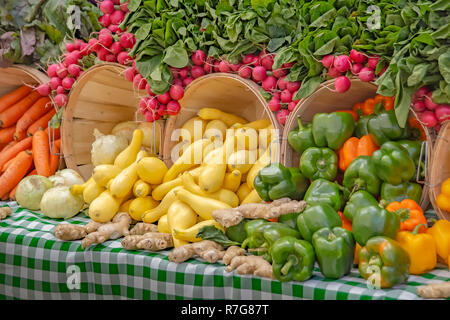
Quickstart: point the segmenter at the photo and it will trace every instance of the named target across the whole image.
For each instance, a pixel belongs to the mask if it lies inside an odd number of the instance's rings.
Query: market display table
[[[316,265],[313,277],[305,282],[284,282],[251,276],[240,276],[233,272],[226,272],[223,264],[211,264],[193,259],[185,263],[177,264],[168,261],[168,250],[156,253],[140,251],[131,251],[123,249],[119,240],[111,241],[82,250],[80,241],[67,242],[54,238],[53,229],[61,220],[50,219],[40,214],[20,208],[14,203],[7,203],[13,210],[12,216],[0,221],[0,299],[235,299],[239,300],[282,299],[420,299],[416,292],[418,286],[441,281],[450,281],[450,273],[447,266],[441,266],[429,273],[410,277],[407,285],[399,285],[392,289],[375,290],[368,288],[365,280],[360,277],[358,270],[354,268],[349,276],[334,281],[323,278]],[[85,224],[89,220],[85,215],[81,214],[68,221],[72,223]]]

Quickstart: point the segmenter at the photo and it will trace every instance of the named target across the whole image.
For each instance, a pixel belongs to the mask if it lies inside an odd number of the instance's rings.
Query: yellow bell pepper
[[[417,233],[422,224],[416,226],[412,232],[408,231],[402,231],[397,234],[396,240],[401,246],[409,254],[411,263],[408,271],[412,274],[418,275],[434,269],[437,263],[437,259],[436,246],[433,238],[430,234],[424,233]]]
[[[449,260],[450,252],[450,221],[444,220],[437,220],[433,226],[426,231],[433,237],[436,247],[437,254],[442,260],[447,262]]]
[[[450,178],[448,178],[442,183],[441,188],[441,193],[437,196],[436,201],[437,206],[441,209],[450,212]]]

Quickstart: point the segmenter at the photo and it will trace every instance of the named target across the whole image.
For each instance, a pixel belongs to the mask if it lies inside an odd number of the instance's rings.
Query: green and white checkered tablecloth
[[[156,253],[126,250],[121,247],[120,240],[111,241],[82,250],[80,241],[66,242],[56,239],[53,234],[53,227],[62,221],[47,218],[41,214],[28,211],[17,207],[15,203],[9,203],[14,212],[10,217],[0,221],[0,299],[234,299],[238,300],[289,299],[420,299],[415,292],[418,286],[441,281],[450,281],[450,273],[447,266],[442,266],[429,273],[418,276],[410,276],[408,284],[397,286],[391,289],[375,290],[369,289],[356,268],[352,270],[351,274],[336,281],[324,279],[316,265],[313,278],[305,282],[283,282],[251,276],[241,276],[233,272],[226,272],[223,264],[212,264],[192,259],[185,263],[177,264],[168,261],[168,251]],[[88,219],[85,215],[81,214],[68,221],[72,223],[86,224]],[[77,276],[79,280],[79,288],[74,287]]]

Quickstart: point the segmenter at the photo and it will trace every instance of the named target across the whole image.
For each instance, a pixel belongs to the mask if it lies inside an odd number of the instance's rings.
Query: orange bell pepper
[[[441,209],[445,211],[449,211],[450,213],[450,178],[448,178],[442,183],[441,187],[440,194],[437,196],[436,201],[437,206]]]
[[[369,98],[365,100],[366,101],[360,103],[356,103],[352,108],[354,112],[358,113],[358,110],[361,110],[364,115],[369,115],[375,112],[375,105],[380,102],[382,103],[384,110],[390,110],[394,109],[395,98],[394,97],[390,97],[379,95],[377,95],[373,98]]]
[[[434,269],[437,263],[437,259],[436,246],[433,238],[430,234],[424,233],[418,234],[418,230],[423,225],[417,225],[413,232],[406,231],[402,231],[398,233],[395,240],[399,243],[401,247],[407,251],[410,257],[410,268],[409,270],[411,274],[419,275]]]
[[[415,128],[419,130],[420,132],[420,139],[421,141],[425,141],[427,139],[424,127],[422,125],[416,117],[412,117],[409,119],[409,123],[411,128]]]
[[[354,264],[358,265],[359,263],[359,253],[362,247],[357,243],[355,245],[354,260]]]
[[[339,217],[341,218],[342,224],[342,228],[343,228],[351,232],[352,232],[352,222],[345,217],[341,211],[338,211]]]
[[[395,201],[391,203],[386,206],[386,210],[397,213],[402,218],[399,231],[413,231],[417,225],[423,225],[419,228],[419,232],[426,232],[427,228],[427,222],[422,209],[418,203],[411,199],[405,199],[400,202]]]
[[[371,135],[365,135],[360,138],[354,137],[349,138],[344,144],[338,151],[339,161],[339,170],[345,171],[352,161],[356,158],[363,155],[367,156],[371,156],[379,148],[370,136]]]
[[[437,220],[431,228],[428,228],[427,233],[431,235],[435,242],[437,254],[442,260],[448,262],[450,254],[450,221],[444,220]]]

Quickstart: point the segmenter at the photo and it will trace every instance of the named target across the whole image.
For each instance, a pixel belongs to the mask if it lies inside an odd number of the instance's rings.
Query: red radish
[[[261,66],[262,66],[267,70],[272,70],[272,67],[274,63],[274,59],[272,55],[267,53],[265,53],[262,57],[261,55],[260,62]]]
[[[272,75],[276,77],[276,78],[280,78],[286,76],[287,72],[285,69],[281,68],[277,69],[276,69],[272,71]]]
[[[42,96],[49,96],[51,92],[51,86],[50,88],[49,84],[42,84],[37,87],[37,89],[38,93]]]
[[[116,62],[116,55],[115,55],[112,53],[108,53],[105,57],[105,61],[110,62]]]
[[[111,32],[108,28],[104,28],[100,30],[99,33],[100,34],[111,34]]]
[[[129,65],[127,64],[131,63],[132,59],[126,51],[122,51],[117,55],[117,59],[118,63],[119,63],[123,65]]]
[[[153,116],[155,121],[160,119],[161,117],[160,113],[156,111],[157,112],[153,112]]]
[[[185,87],[189,85],[193,80],[194,82],[194,78],[190,77],[186,77],[188,78],[183,79],[183,86],[185,86]]]
[[[425,111],[426,107],[425,108],[425,103],[422,101],[418,100],[413,103],[413,107],[414,111],[418,112],[422,112]]]
[[[283,103],[288,103],[292,101],[292,96],[293,98],[292,92],[291,92],[287,89],[286,89],[282,91],[280,95],[280,98]]]
[[[183,80],[180,78],[175,78],[177,79],[173,79],[172,84],[172,85],[176,85],[183,86]]]
[[[280,100],[276,97],[272,97],[272,98],[269,102],[269,109],[274,112],[275,112],[281,109],[281,107]]]
[[[294,110],[297,104],[297,102],[293,101],[291,101],[288,105],[288,110],[291,112]]]
[[[439,122],[441,123],[447,120],[450,120],[450,105],[446,104],[447,105],[439,105],[435,110],[435,114]]]
[[[369,67],[365,67],[361,69],[358,75],[360,80],[364,82],[369,82],[374,80],[375,76],[375,74],[374,69],[373,69]]]
[[[120,43],[123,48],[130,49],[134,46],[135,42],[135,37],[133,34],[129,33],[124,33],[120,36],[119,41]]]
[[[167,107],[167,113],[170,115],[174,115],[178,114],[181,108],[180,103],[179,105],[178,101],[172,100],[173,101],[168,102]]]
[[[204,65],[203,66],[204,70],[206,73],[210,73],[213,72],[214,62],[215,64],[215,59],[211,57],[207,57]]]
[[[281,68],[288,69],[292,68],[295,64],[295,62],[287,62],[289,63],[285,63],[281,66],[283,67]]]
[[[251,64],[255,65],[259,64],[258,63],[259,58],[252,54],[248,54],[244,56],[242,60],[243,64],[247,65]]]
[[[336,78],[342,75],[343,74],[334,67],[332,67],[328,69],[328,75],[332,78]]]
[[[220,72],[219,66],[220,62],[221,61],[215,61],[214,64],[212,73],[213,72]]]
[[[149,99],[147,105],[148,109],[155,110],[160,106],[160,104],[156,98],[153,97]]]
[[[219,64],[219,71],[224,73],[228,73],[232,70],[231,69],[228,62],[224,60],[222,60]]]
[[[150,84],[147,82],[145,88],[145,89],[150,96],[154,96],[156,95],[152,92]]]
[[[145,120],[148,122],[153,122],[155,121],[154,117],[153,113],[154,114],[151,110],[147,110],[149,111],[145,112]]]
[[[47,75],[50,77],[56,77],[57,75],[58,65],[56,64],[50,64],[47,69]]]
[[[74,43],[68,42],[66,44],[65,42],[66,51],[70,53],[71,52],[76,49],[76,47]]]
[[[125,77],[128,81],[133,82],[133,81],[135,74],[135,69],[132,67],[128,67],[130,68],[125,69],[124,74]]]
[[[142,85],[144,78],[143,80],[142,74],[141,76],[138,72],[134,77],[133,80],[133,84],[136,89],[141,89]],[[144,84],[142,89],[145,89],[145,85],[147,84]]]
[[[322,65],[327,69],[328,69],[333,65],[334,61],[334,56],[332,55],[327,55],[323,57],[321,61]]]
[[[189,75],[189,71],[188,67],[183,67],[185,68],[178,69],[178,72],[181,78],[184,79],[188,77]]]
[[[88,44],[84,42],[80,43],[80,50],[79,48],[80,54],[81,56],[85,56],[89,54]]]
[[[386,71],[388,67],[388,65],[385,65],[382,69],[377,75],[381,77]]]
[[[77,60],[82,58],[82,56],[79,50],[77,49],[76,49],[68,55],[72,56],[72,57]]]
[[[111,19],[110,14],[105,14],[99,18],[99,22],[102,26],[106,28],[106,27],[110,26],[111,22]]]
[[[62,80],[62,87],[68,90],[70,90],[72,87],[75,81],[74,78],[68,77],[67,77]]]
[[[165,104],[167,104],[170,100],[171,102],[171,97],[168,91],[164,93],[156,96],[156,97],[160,103]]]
[[[419,100],[423,100],[428,92],[429,92],[429,88],[427,86],[423,86],[417,90],[413,96],[413,101]]]
[[[123,51],[123,47],[121,46],[120,42],[113,42],[109,48],[109,49],[113,54],[117,55],[121,52]]]
[[[98,40],[96,39],[90,39],[88,42],[88,53],[93,53],[91,52],[98,51],[100,49],[100,45]]]
[[[248,79],[251,77],[252,73],[252,69],[249,67],[247,66],[243,66],[239,69],[238,73],[240,77]]]
[[[184,88],[183,90],[182,86],[176,85],[172,85],[169,91],[170,97],[174,100],[179,100],[183,98],[184,94]]]
[[[272,76],[269,76],[263,80],[262,85],[263,89],[267,91],[271,91],[275,89],[276,89],[277,84],[277,80],[276,78]]]
[[[342,93],[348,91],[351,85],[350,79],[348,77],[344,76],[341,76],[335,79],[335,88],[337,92]]]
[[[344,55],[339,55],[334,59],[333,66],[340,72],[345,72],[349,70],[351,66],[350,59],[348,56]]]
[[[64,107],[67,104],[68,100],[68,96],[66,94],[60,93],[54,97],[55,104],[60,107]]]
[[[180,69],[173,67],[169,67],[171,71],[173,78],[174,79],[176,79],[180,77],[179,71]]]
[[[111,34],[106,33],[103,33],[99,34],[99,43],[102,45],[106,47],[110,47],[113,42],[113,38]]]
[[[120,9],[125,12],[125,13],[129,11],[128,7],[129,1],[128,1],[124,3],[121,3],[120,5]]]
[[[367,58],[363,53],[358,51],[354,49],[353,48],[350,52],[350,57],[353,62],[357,63],[362,64],[365,62],[366,62]]]
[[[58,68],[56,72],[58,77],[62,79],[66,77],[68,74],[67,68],[62,64],[58,65]]]
[[[277,92],[273,92],[272,95],[272,97],[277,99],[280,100],[280,93],[276,91]]]
[[[102,61],[106,61],[106,57],[109,53],[109,52],[106,48],[102,47],[100,47],[97,51],[97,55],[98,59]]]
[[[140,110],[143,110],[145,113],[145,110],[147,110],[149,103],[149,98],[147,97],[143,97],[142,99],[141,97],[139,104]]]
[[[285,125],[287,118],[288,117],[290,112],[286,109],[282,109],[277,113],[276,117],[278,121],[281,125]]]
[[[191,74],[194,79],[198,78],[206,74],[202,66],[200,66],[196,65],[192,67],[190,71]]]
[[[241,67],[242,67],[242,63],[239,63],[235,64],[229,64],[230,67],[233,72],[238,72]]]
[[[260,66],[256,66],[253,70],[252,72],[252,76],[253,80],[257,82],[262,81],[267,77],[266,69],[264,67]]]
[[[167,106],[165,105],[161,105],[156,109],[156,113],[160,116],[162,117],[167,115],[168,114],[167,111]]]
[[[75,56],[75,55],[70,54],[66,56],[62,63],[64,66],[65,67],[67,68],[69,65],[76,64],[78,63],[78,59]]]
[[[49,82],[49,85],[52,90],[56,90],[60,85],[61,87],[62,81],[62,79],[58,77],[52,77]]]
[[[367,63],[368,67],[373,69],[375,70],[379,61],[379,57],[377,56],[373,56],[368,58]]]
[[[110,19],[111,17],[111,23],[117,25],[121,24],[123,22],[125,15],[123,11],[121,10],[116,10],[111,14]]]
[[[440,105],[436,103],[432,100],[432,92],[428,92],[424,97],[424,99],[425,107],[429,110],[434,110]]]
[[[287,83],[289,83],[285,81],[285,76],[284,76],[280,78],[279,78],[277,83],[277,87],[281,90],[285,90],[287,87]]]
[[[356,64],[353,64],[351,68],[351,72],[353,75],[357,75],[363,68],[363,65],[359,63],[354,63]]]
[[[198,66],[202,66],[205,62],[206,56],[203,50],[197,50],[192,54],[191,59],[194,64],[194,65]]]
[[[434,112],[432,111],[425,111],[423,112],[418,114],[419,120],[427,127],[431,128],[437,125],[438,124],[438,120]]]
[[[119,25],[112,24],[107,28],[114,34],[121,32],[121,28],[120,30]]]
[[[114,3],[111,1],[109,0],[105,0],[100,3],[100,9],[103,13],[107,14],[110,14],[114,12]]]
[[[287,82],[286,87],[286,89],[290,91],[292,93],[293,93],[300,89],[301,83],[297,81],[295,82]]]
[[[58,86],[58,88],[56,90],[56,94],[64,94],[66,93],[66,89],[61,85],[62,86]]]

